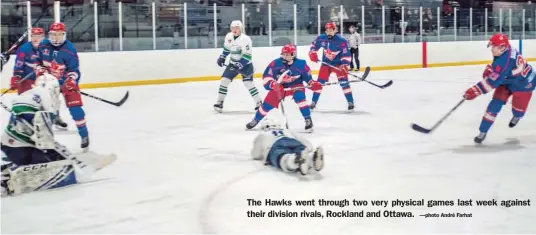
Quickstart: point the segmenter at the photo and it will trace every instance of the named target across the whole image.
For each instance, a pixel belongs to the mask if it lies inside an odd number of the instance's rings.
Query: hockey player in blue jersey
[[[84,153],[76,154],[71,153],[66,147],[55,141],[52,126],[55,115],[55,100],[59,100],[60,92],[59,83],[55,77],[46,74],[39,77],[32,88],[13,98],[12,103],[10,120],[7,124],[1,139],[2,163],[1,167],[2,179],[0,183],[2,191],[2,196],[56,188],[78,183],[72,159],[91,158],[95,161],[94,169],[99,169],[115,161],[115,155],[98,155],[89,151]]]
[[[31,29],[30,41],[23,44],[19,47],[16,53],[15,65],[14,66],[13,75],[10,82],[10,89],[17,90],[17,93],[20,94],[32,88],[32,86],[37,78],[40,74],[35,74],[37,65],[39,65],[39,59],[38,48],[40,44],[44,39],[44,29],[37,27]],[[22,78],[26,78],[23,81]]]
[[[536,71],[526,61],[516,49],[511,47],[507,36],[503,34],[495,34],[490,38],[488,47],[491,47],[491,51],[494,58],[492,64],[487,66],[483,74],[484,79],[467,90],[464,95],[464,99],[471,100],[480,95],[488,93],[495,89],[493,97],[487,108],[479,128],[480,134],[473,140],[477,143],[482,143],[494,122],[496,117],[511,96],[512,98],[512,110],[513,116],[509,124],[511,128],[515,127],[524,115],[528,107],[533,92],[536,86]]]
[[[248,90],[256,105],[255,110],[261,105],[261,99],[253,81],[254,69],[252,62],[252,42],[249,36],[243,33],[243,27],[242,22],[235,20],[230,25],[231,32],[227,34],[224,40],[223,51],[217,61],[218,66],[223,67],[228,56],[229,58],[229,63],[224,71],[220,81],[220,85],[218,91],[218,98],[216,103],[214,106],[215,111],[222,112],[224,100],[227,94],[228,86],[238,74],[241,74],[243,83]]]
[[[283,47],[281,53],[281,57],[271,62],[265,70],[263,76],[264,87],[269,91],[264,100],[261,106],[257,111],[253,120],[246,125],[247,130],[255,127],[273,108],[277,108],[283,99],[288,96],[292,97],[298,106],[305,121],[305,131],[312,131],[313,125],[310,109],[307,103],[306,99],[304,83],[308,84],[309,88],[314,91],[321,89],[322,85],[318,82],[312,79],[311,72],[305,60],[296,58],[296,49],[294,45],[288,44]]]
[[[77,52],[74,46],[70,41],[66,40],[66,29],[63,23],[60,22],[51,24],[49,32],[49,40],[44,40],[39,47],[41,64],[45,66],[38,69],[45,71],[45,70],[58,79],[61,86],[61,90],[70,113],[77,126],[78,132],[81,138],[81,148],[86,150],[89,146],[89,136],[84,113],[82,100],[78,83],[79,83],[81,75],[79,68],[79,60]]]
[[[348,110],[354,110],[354,101],[351,88],[348,82],[348,73],[351,61],[351,55],[348,43],[344,38],[336,33],[336,24],[331,22],[325,25],[326,33],[318,36],[312,43],[309,53],[310,60],[313,62],[319,62],[317,52],[323,47],[323,55],[322,62],[331,65],[322,64],[319,72],[317,81],[323,84],[329,80],[329,76],[333,73],[335,73],[348,103]],[[315,108],[320,97],[322,89],[314,91],[312,101],[310,105],[311,110]]]
[[[268,165],[280,169],[284,172],[294,172],[298,171],[303,175],[309,174],[311,169],[318,171],[322,170],[324,166],[324,152],[321,146],[314,148],[312,144],[306,139],[299,135],[288,130],[283,129],[280,124],[267,117],[261,124],[261,128],[262,132],[255,138],[251,152],[253,160],[260,160],[264,165]]]

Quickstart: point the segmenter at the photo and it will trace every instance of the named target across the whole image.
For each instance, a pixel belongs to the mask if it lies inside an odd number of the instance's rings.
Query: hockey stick
[[[428,129],[414,123],[412,125],[412,129],[416,131],[421,133],[428,134],[435,130],[438,127],[455,111],[458,107],[460,107],[465,100],[465,98],[461,100],[460,100],[456,106],[452,108],[449,112],[440,119],[432,128]]]
[[[364,71],[363,76],[359,76],[355,74],[349,73],[348,74],[352,76],[368,83],[374,86],[379,88],[384,89],[392,85],[394,83],[392,82],[394,81],[390,80],[386,83],[382,85],[379,85],[375,83],[371,82],[365,79],[367,78],[370,71],[370,67],[367,66]],[[341,71],[341,69],[332,65],[322,61],[322,65],[323,64],[331,68]]]
[[[79,91],[82,95],[95,99],[118,107],[124,104],[128,98],[129,96],[129,91],[126,92],[126,93],[120,101],[116,102],[109,101],[105,99],[89,94],[82,91]]]
[[[282,114],[284,117],[285,121],[286,129],[289,129],[288,118],[285,111],[283,103],[286,96],[285,94],[282,94],[283,97],[281,97],[280,102],[280,106]],[[281,78],[290,72],[291,72],[290,70],[286,70],[285,72],[278,77],[278,83],[281,83]],[[279,95],[281,95],[280,93]]]
[[[4,61],[0,61],[0,71],[4,70],[3,69],[3,65],[9,61],[9,54],[11,53],[19,47],[21,43],[28,35],[28,33],[31,29],[32,28],[27,28],[27,29],[7,51],[2,53],[7,59]],[[42,12],[40,16],[37,19],[32,25],[32,27],[34,27],[36,23],[40,21],[40,20],[45,14],[45,12]]]

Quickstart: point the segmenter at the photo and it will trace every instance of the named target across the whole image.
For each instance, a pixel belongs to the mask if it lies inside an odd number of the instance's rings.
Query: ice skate
[[[509,127],[512,128],[516,126],[521,118],[519,117],[513,117],[509,123]]]
[[[296,154],[295,163],[299,166],[298,169],[301,175],[307,175],[309,171],[310,167],[310,165],[307,160],[307,154],[304,150],[303,152],[299,153]]]
[[[63,121],[59,115],[55,117],[54,123],[58,128],[62,129],[66,129],[68,126],[68,124]]]
[[[81,147],[83,151],[83,152],[87,152],[89,150],[88,146],[89,148],[89,137],[83,137],[81,141]]]
[[[309,107],[311,110],[315,109],[316,105],[316,102],[311,102],[311,105],[310,103]]]
[[[312,167],[317,171],[319,171],[323,169],[324,165],[324,152],[323,147],[319,146],[315,151],[313,154],[312,161]]]
[[[305,118],[305,131],[310,133],[311,132],[313,131],[313,123],[311,118],[307,118],[306,120]]]
[[[214,104],[214,110],[217,112],[221,113],[223,108],[223,101],[219,102],[221,101],[217,102],[218,103]]]
[[[478,136],[474,138],[474,142],[480,144],[484,141],[486,137],[486,133],[481,132]]]
[[[354,107],[354,103],[352,102],[348,102],[348,109],[349,111],[353,111],[355,106]]]
[[[248,129],[252,129],[260,122],[254,119],[253,120],[246,124],[246,128]]]

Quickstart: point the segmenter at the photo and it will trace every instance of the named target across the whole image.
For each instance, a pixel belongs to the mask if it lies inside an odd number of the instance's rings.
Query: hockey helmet
[[[235,20],[231,22],[230,27],[231,32],[232,30],[233,35],[238,36],[240,35],[243,29],[243,25],[241,21],[237,20]]]
[[[261,130],[266,131],[280,130],[283,129],[281,124],[276,120],[272,118],[267,117],[261,124]]]
[[[284,61],[288,63],[290,61],[294,60],[294,59],[296,56],[296,47],[292,44],[288,44],[284,46],[283,47],[281,51],[281,57]]]
[[[65,42],[66,38],[66,28],[64,23],[60,22],[56,22],[52,24],[51,25],[49,31],[49,39],[52,45],[56,46],[60,46]]]
[[[35,27],[31,29],[31,35],[44,35],[44,29],[40,27]]]
[[[488,47],[493,46],[509,46],[509,40],[507,36],[503,34],[499,33],[495,34],[494,34],[490,39],[488,43]]]
[[[337,28],[335,23],[333,22],[329,22],[325,24],[325,30],[330,29],[336,30]]]

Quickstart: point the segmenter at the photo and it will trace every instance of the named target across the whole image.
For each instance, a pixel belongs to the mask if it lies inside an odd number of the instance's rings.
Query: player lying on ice
[[[310,109],[307,105],[304,82],[308,85],[311,90],[316,91],[323,88],[319,82],[312,80],[311,71],[305,60],[296,58],[296,49],[294,45],[288,44],[283,47],[281,53],[281,57],[272,61],[264,71],[263,78],[264,87],[269,91],[264,100],[261,106],[257,111],[253,120],[246,125],[246,129],[252,129],[267,115],[270,110],[279,106],[280,102],[287,96],[291,96],[299,107],[301,113],[305,120],[305,131],[312,131],[313,125]]]
[[[280,169],[284,172],[294,172],[298,171],[303,175],[309,174],[311,169],[318,171],[322,170],[324,163],[324,152],[322,147],[320,146],[315,149],[309,141],[301,136],[288,130],[283,129],[281,125],[268,117],[261,125],[262,132],[255,138],[251,154],[253,159],[262,161],[264,165],[268,165]]]
[[[515,48],[512,48],[506,35],[502,34],[495,34],[490,38],[488,47],[491,47],[491,52],[494,58],[492,64],[487,66],[483,74],[484,80],[479,82],[470,88],[465,92],[464,98],[468,100],[472,100],[478,96],[490,92],[495,89],[492,99],[488,106],[485,114],[479,128],[480,134],[473,140],[477,143],[482,143],[494,122],[497,115],[512,95],[512,109],[513,117],[508,125],[513,129],[524,115],[528,106],[533,92],[536,86],[536,71],[532,68]]]
[[[58,81],[54,77],[44,75],[37,78],[34,87],[14,97],[10,120],[5,129],[1,139],[2,162],[1,169],[2,178],[1,183],[2,196],[62,187],[78,183],[73,164],[82,165],[82,162],[72,162],[76,159],[86,159],[91,158],[97,161],[93,167],[97,170],[115,161],[115,155],[99,155],[89,151],[81,154],[73,154],[64,146],[55,141],[52,126],[54,122],[56,101],[60,95],[60,87]]]

